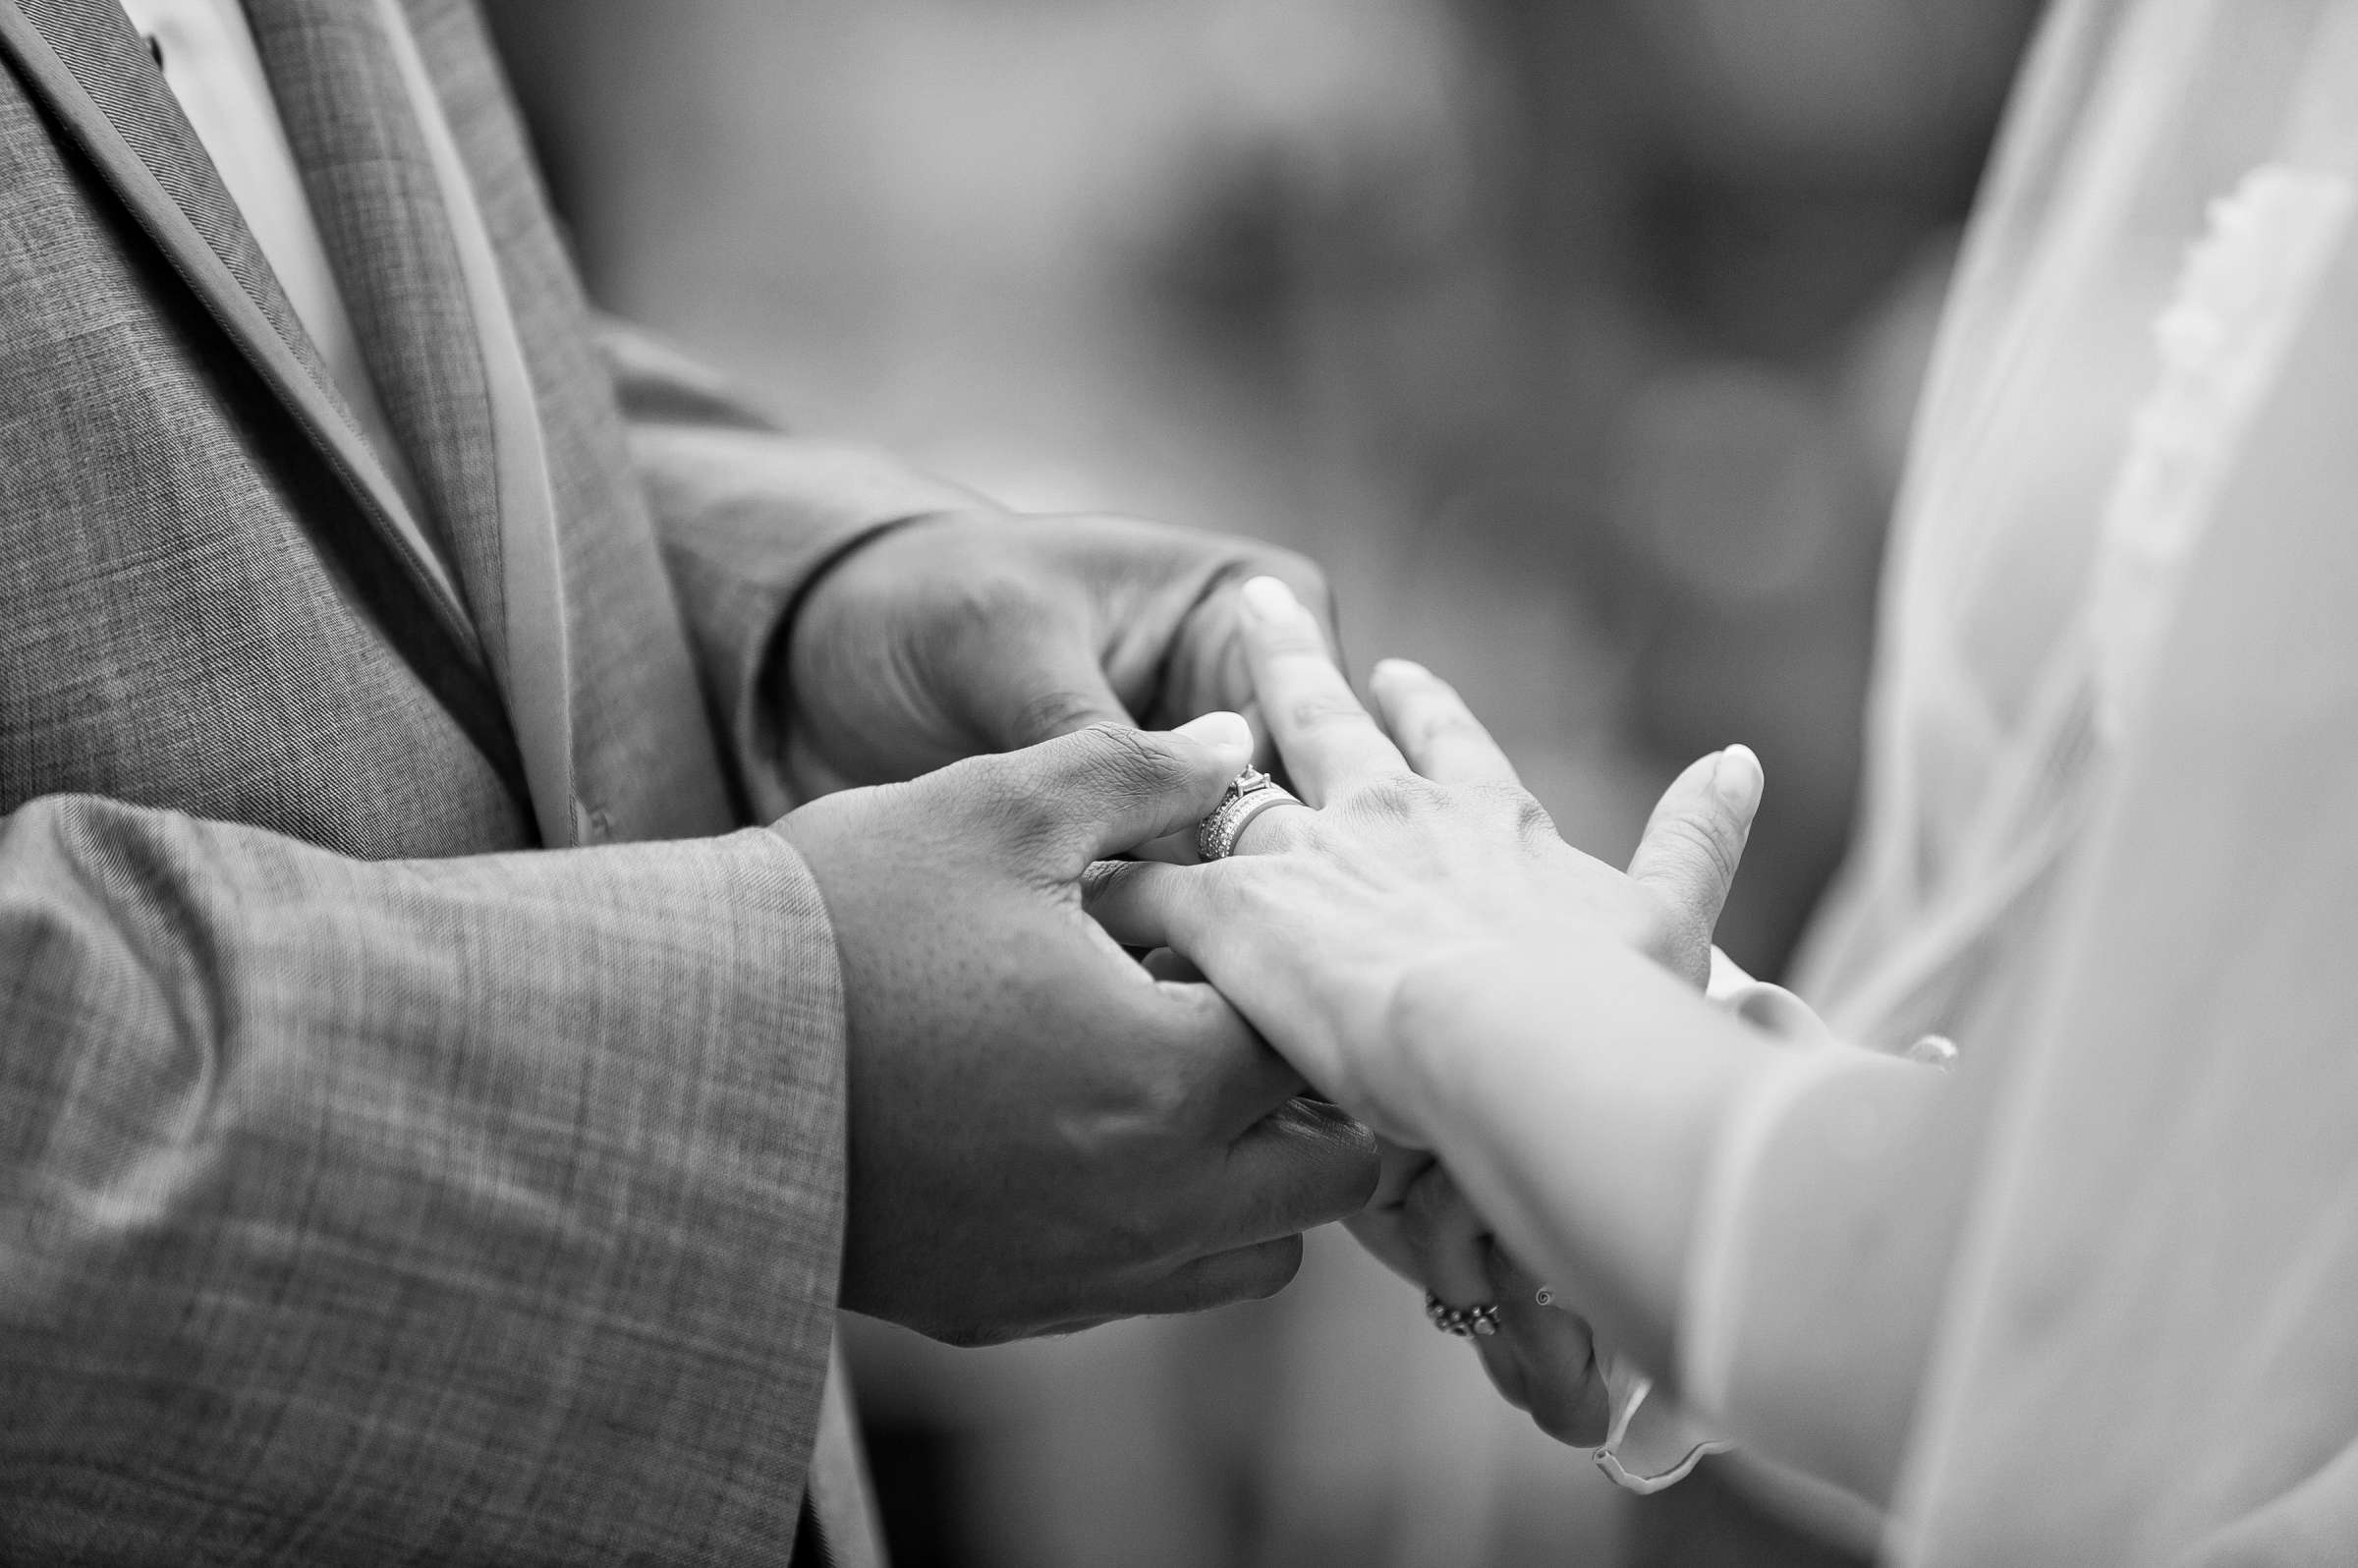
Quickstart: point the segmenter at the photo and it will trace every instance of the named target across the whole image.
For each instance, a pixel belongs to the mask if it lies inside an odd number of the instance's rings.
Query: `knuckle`
[[[1157,1052],[1132,1076],[1128,1096],[1130,1117],[1146,1137],[1183,1149],[1196,1146],[1207,1121],[1207,1108],[1214,1094],[1213,1076],[1200,1059],[1184,1053]]]
[[[1014,717],[1017,735],[1028,737],[1043,737],[1066,733],[1085,726],[1101,717],[1102,704],[1089,694],[1065,689],[1051,689],[1028,696],[1017,706]]]
[[[1395,699],[1386,700],[1380,689],[1377,697],[1384,706],[1385,726],[1399,743],[1413,755],[1437,749],[1448,738],[1449,726],[1446,720],[1421,707],[1405,704]]]
[[[1559,837],[1551,815],[1538,800],[1527,792],[1518,789],[1514,792],[1517,828],[1526,837],[1553,840]]]
[[[1513,833],[1527,843],[1555,843],[1559,837],[1551,815],[1538,800],[1519,784],[1502,781],[1488,781],[1461,787],[1476,797],[1487,802],[1508,819]]]
[[[1188,765],[1157,737],[1123,724],[1103,721],[1093,723],[1066,738],[1053,777],[1026,780],[1026,791],[1039,808],[1059,822],[1067,818],[1085,802],[1121,803],[1161,795],[1190,780]]]
[[[1354,806],[1383,820],[1405,822],[1438,810],[1446,802],[1447,792],[1440,786],[1414,774],[1385,774],[1366,782],[1354,794]]]
[[[1085,910],[1100,906],[1104,901],[1121,898],[1134,877],[1137,862],[1103,860],[1094,862],[1084,868],[1079,882]]]
[[[1463,711],[1433,710],[1428,708],[1416,712],[1410,719],[1410,739],[1422,750],[1436,751],[1488,741],[1488,731]]]
[[[1189,1051],[1153,1048],[1153,1042],[1134,1036],[1097,1056],[1083,1072],[1086,1083],[1076,1096],[1082,1106],[1069,1123],[1070,1139],[1089,1169],[1139,1169],[1176,1155],[1184,1158],[1199,1139],[1200,1061]],[[1054,1008],[1062,980],[1040,980],[1039,1006]]]
[[[1323,691],[1295,699],[1286,705],[1285,714],[1293,730],[1306,733],[1324,731],[1346,724],[1368,725],[1373,722],[1362,706],[1344,691]]]
[[[1084,769],[1091,781],[1106,787],[1151,787],[1184,771],[1177,757],[1153,737],[1133,727],[1110,721],[1097,721],[1079,732],[1083,739]]]
[[[941,652],[957,654],[973,648],[976,644],[994,640],[1011,627],[1026,625],[1036,616],[1039,595],[1024,578],[1002,571],[982,570],[957,574],[944,584],[942,600],[930,608],[925,624],[926,634]]]

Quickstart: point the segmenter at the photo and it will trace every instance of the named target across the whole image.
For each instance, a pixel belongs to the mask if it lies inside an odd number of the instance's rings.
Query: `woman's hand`
[[[1501,1395],[1558,1442],[1592,1448],[1604,1439],[1613,1402],[1591,1324],[1565,1305],[1573,1292],[1548,1289],[1515,1262],[1441,1162],[1429,1152],[1383,1142],[1378,1187],[1367,1209],[1344,1223],[1365,1248],[1394,1271],[1450,1307],[1495,1306],[1499,1331],[1471,1341],[1484,1369]],[[1740,832],[1744,824],[1709,798],[1718,758],[1712,756],[1689,767],[1658,802],[1632,865],[1670,899],[1686,896],[1697,902],[1684,913],[1703,929],[1706,942],[1734,868],[1715,858],[1722,839],[1694,831],[1698,821]],[[1670,871],[1684,859],[1693,867],[1691,875]],[[1401,700],[1412,711],[1421,699],[1413,693]],[[1718,865],[1726,875],[1709,874]]]
[[[1275,579],[1254,579],[1241,593],[1242,640],[1265,720],[1309,811],[1281,806],[1254,818],[1230,859],[1198,868],[1130,863],[1100,867],[1091,880],[1091,911],[1126,945],[1173,948],[1194,962],[1315,1086],[1396,1141],[1424,1148],[1414,1088],[1401,1074],[1402,1001],[1424,980],[1499,956],[1544,973],[1560,944],[1595,939],[1600,928],[1700,986],[1708,974],[1711,929],[1731,880],[1760,796],[1761,770],[1749,752],[1735,747],[1692,766],[1665,796],[1626,875],[1565,844],[1498,748],[1450,688],[1418,666],[1394,660],[1378,666],[1373,686],[1390,734],[1358,701],[1330,656],[1318,622]]]
[[[1175,945],[1204,962],[1241,1008],[1318,1084],[1380,1127],[1419,1144],[1414,1107],[1382,1097],[1370,1059],[1385,1049],[1397,990],[1406,977],[1466,951],[1507,948],[1544,967],[1552,931],[1601,924],[1700,987],[1709,974],[1711,932],[1735,871],[1762,789],[1758,761],[1742,747],[1702,759],[1677,779],[1657,806],[1626,876],[1563,844],[1499,749],[1451,689],[1415,664],[1380,664],[1374,685],[1389,737],[1354,699],[1314,621],[1278,585],[1255,582],[1243,593],[1243,640],[1264,715],[1311,812],[1271,809],[1248,825],[1233,860],[1209,868],[1101,868],[1092,907],[1126,942]],[[1440,1162],[1407,1144],[1387,1143],[1377,1197],[1350,1228],[1385,1263],[1450,1306],[1495,1305],[1500,1332],[1473,1340],[1487,1372],[1503,1395],[1558,1440],[1591,1445],[1603,1435],[1608,1404],[1587,1320],[1537,1299],[1541,1283],[1513,1262]]]
[[[1432,1154],[1384,1143],[1378,1190],[1366,1210],[1344,1222],[1358,1241],[1380,1261],[1432,1298],[1454,1307],[1495,1306],[1498,1332],[1469,1340],[1498,1393],[1551,1436],[1573,1446],[1593,1447],[1604,1437],[1609,1400],[1589,1322],[1569,1310],[1539,1302],[1542,1283],[1507,1255],[1442,1165]]]

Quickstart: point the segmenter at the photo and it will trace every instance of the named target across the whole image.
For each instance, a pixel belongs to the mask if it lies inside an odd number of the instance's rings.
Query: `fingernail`
[[[1763,793],[1765,778],[1762,766],[1754,753],[1747,747],[1739,744],[1728,747],[1720,755],[1712,772],[1712,788],[1724,804],[1739,812],[1748,813],[1756,810]]]
[[[1387,657],[1376,662],[1372,672],[1374,678],[1398,677],[1432,679],[1431,672],[1423,665],[1411,660],[1394,657]]]
[[[1247,580],[1240,588],[1240,599],[1246,610],[1260,620],[1273,622],[1287,618],[1299,612],[1299,601],[1286,584],[1272,577],[1261,576]]]
[[[1178,727],[1175,733],[1209,748],[1219,755],[1224,762],[1240,770],[1250,761],[1253,749],[1252,731],[1244,717],[1232,711],[1216,710],[1200,716]]]

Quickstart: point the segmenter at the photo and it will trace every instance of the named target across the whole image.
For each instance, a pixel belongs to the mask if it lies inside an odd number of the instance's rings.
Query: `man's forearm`
[[[791,849],[764,831],[695,843],[404,863],[362,864],[265,833],[82,798],[37,801],[0,823],[0,982],[10,1048],[0,1060],[0,1359],[12,1395],[0,1441],[9,1496],[0,1557],[201,1558],[208,1540],[303,1525],[281,1555],[338,1561],[604,1561],[738,1555],[789,1539],[831,1344],[843,1180],[842,1018],[835,955],[815,890]]]

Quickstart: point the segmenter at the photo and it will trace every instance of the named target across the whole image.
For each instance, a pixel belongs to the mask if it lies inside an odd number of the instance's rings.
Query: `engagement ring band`
[[[1494,1303],[1462,1308],[1452,1307],[1429,1293],[1426,1308],[1428,1318],[1436,1329],[1457,1338],[1493,1337],[1499,1330],[1499,1309]]]
[[[1264,810],[1281,804],[1301,804],[1295,796],[1257,769],[1248,768],[1229,784],[1218,806],[1198,825],[1197,846],[1201,857],[1206,863],[1230,857],[1244,828]]]

